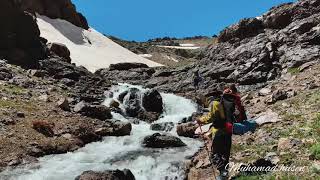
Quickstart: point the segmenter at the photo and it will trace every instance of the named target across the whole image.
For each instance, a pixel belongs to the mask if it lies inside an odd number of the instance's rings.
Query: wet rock
[[[194,137],[195,133],[195,131],[197,128],[197,127],[194,123],[190,122],[192,123],[187,123],[179,124],[177,127],[177,133],[179,136],[190,137],[190,138]]]
[[[174,123],[172,122],[166,122],[162,123],[159,123],[151,124],[150,129],[154,131],[163,131],[170,132],[174,127]]]
[[[138,114],[137,118],[140,120],[144,121],[148,123],[152,123],[158,120],[160,116],[160,114],[155,112],[150,112],[140,111]]]
[[[54,129],[54,124],[47,121],[42,121],[38,120],[40,121],[33,121],[32,124],[32,128],[39,132],[40,133],[48,137],[53,137],[54,135],[53,127]]]
[[[162,113],[163,109],[163,103],[162,98],[160,94],[157,90],[149,90],[145,92],[144,93],[142,97],[142,105],[146,111],[151,112],[155,112]]]
[[[114,100],[112,100],[109,105],[110,108],[119,108],[120,104],[120,103]]]
[[[110,71],[119,70],[121,71],[126,70],[141,68],[147,68],[149,67],[145,64],[139,63],[120,63],[116,64],[111,64],[109,68]]]
[[[102,127],[95,130],[95,133],[101,136],[125,136],[130,135],[132,128],[132,127],[131,123],[129,123],[118,121],[114,121],[116,122],[109,122],[111,123],[107,126]]]
[[[109,108],[103,105],[92,105],[88,104],[83,101],[82,101],[77,104],[76,104],[74,108],[74,112],[79,113],[85,116],[98,119],[101,120],[111,119],[112,117],[111,112]]]
[[[75,180],[135,180],[135,178],[131,171],[127,169],[122,170],[124,171],[116,170],[111,170],[100,172],[91,171],[87,171],[83,172],[80,176],[76,177]]]
[[[158,133],[155,133],[155,134],[145,137],[142,143],[145,147],[154,148],[164,148],[181,147],[186,146],[186,144],[184,143],[178,138],[174,136],[168,135],[162,135]]]
[[[71,63],[70,52],[66,45],[59,43],[49,43],[47,46],[48,48],[53,54],[58,55],[58,56],[63,58],[66,62]]]
[[[125,111],[126,114],[130,117],[137,117],[139,113],[140,112],[142,111],[141,102],[141,93],[139,89],[134,88],[130,88],[124,98],[123,103]]]
[[[103,138],[97,134],[96,134],[94,125],[93,124],[83,123],[81,124],[79,124],[75,127],[73,127],[70,133],[81,140],[84,144],[90,143],[93,142],[99,141]]]
[[[125,91],[119,94],[121,95],[118,96],[118,100],[122,103],[123,103],[124,98],[128,93],[128,91]]]
[[[69,102],[67,98],[62,98],[57,102],[57,106],[63,110],[66,111],[70,111],[71,110],[69,104]]]

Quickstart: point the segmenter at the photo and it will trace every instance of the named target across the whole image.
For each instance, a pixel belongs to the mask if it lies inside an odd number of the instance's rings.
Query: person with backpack
[[[257,125],[256,122],[248,119],[246,113],[244,106],[242,105],[240,93],[238,91],[234,83],[225,91],[231,90],[229,93],[235,96],[235,102],[236,110],[235,112],[236,120],[233,127],[233,134],[238,135],[242,135],[249,131],[254,132],[256,128]]]
[[[193,73],[193,84],[195,91],[199,89],[199,84],[203,79],[200,75],[199,71],[197,68]]]
[[[228,176],[228,166],[231,150],[233,129],[233,125],[236,121],[236,115],[235,117],[236,107],[236,96],[232,93],[231,86],[226,88],[223,93],[216,92],[218,93],[211,98],[211,102],[209,106],[209,113],[203,116],[196,121],[200,125],[212,123],[209,134],[210,133],[212,137],[212,142],[211,155],[210,159],[212,164],[214,164],[217,168],[219,170],[221,179],[226,179]]]

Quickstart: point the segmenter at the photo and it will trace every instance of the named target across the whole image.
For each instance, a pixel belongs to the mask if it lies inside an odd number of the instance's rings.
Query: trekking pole
[[[197,122],[198,123],[201,135],[201,137],[205,140],[204,134],[202,129],[201,124],[200,124]],[[209,149],[205,143],[205,149],[209,158],[210,161],[210,156]]]

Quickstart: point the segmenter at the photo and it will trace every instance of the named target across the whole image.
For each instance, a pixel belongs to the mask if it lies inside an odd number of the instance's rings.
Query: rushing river
[[[91,143],[80,149],[74,152],[58,155],[51,155],[40,158],[37,166],[33,165],[0,173],[0,180],[73,180],[84,171],[89,170],[99,171],[117,169],[121,170],[125,168],[130,169],[138,180],[144,180],[183,179],[185,174],[184,169],[184,161],[195,153],[203,143],[195,139],[179,137],[183,142],[187,144],[187,147],[166,149],[151,149],[142,147],[141,142],[143,138],[156,132],[150,129],[150,124],[142,122],[138,124],[132,124],[132,131],[130,136],[120,137],[106,137],[100,142]],[[196,105],[189,100],[172,94],[167,94],[161,93],[164,103],[164,112],[162,116],[157,122],[174,122],[176,125],[180,119],[190,116],[196,109]],[[135,87],[144,90],[139,87],[122,84],[115,86],[111,89],[114,95],[114,100],[122,92],[126,90],[130,87]],[[114,120],[129,121],[119,114],[113,113]],[[175,127],[169,134],[177,136]],[[108,97],[105,102],[106,106],[113,99]]]

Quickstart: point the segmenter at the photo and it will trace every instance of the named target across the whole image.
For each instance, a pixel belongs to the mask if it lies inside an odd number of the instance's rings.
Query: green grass
[[[288,68],[288,73],[295,75],[293,74],[298,74],[300,72],[299,68]]]
[[[20,101],[10,100],[4,100],[0,99],[0,108],[6,108],[4,109],[10,108],[15,109],[20,111],[33,112],[38,110],[39,109],[35,106],[35,102],[31,101],[22,101],[18,100]]]
[[[311,154],[316,160],[320,160],[320,143],[316,143],[318,144],[313,145],[310,149]]]
[[[22,87],[14,85],[0,85],[0,91],[4,92],[8,94],[16,95],[20,95],[26,93],[26,89]]]

